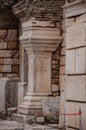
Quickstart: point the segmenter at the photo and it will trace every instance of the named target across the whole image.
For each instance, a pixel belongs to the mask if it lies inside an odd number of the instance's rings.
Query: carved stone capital
[[[54,28],[54,25],[49,21],[29,21],[22,23],[22,35],[20,37],[21,44],[23,45],[24,49],[26,49],[26,51],[42,51],[49,52],[47,51],[51,52],[55,51],[57,47],[58,47],[61,42],[62,38],[60,35],[60,29],[58,28]]]

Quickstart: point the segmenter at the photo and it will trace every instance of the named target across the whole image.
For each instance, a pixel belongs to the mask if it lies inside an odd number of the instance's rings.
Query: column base
[[[39,93],[33,93],[35,94],[27,93],[27,95],[26,95],[22,104],[23,105],[19,105],[18,113],[22,114],[29,115],[42,114],[42,101],[47,98],[46,92],[44,96],[42,92],[42,95],[39,95]]]

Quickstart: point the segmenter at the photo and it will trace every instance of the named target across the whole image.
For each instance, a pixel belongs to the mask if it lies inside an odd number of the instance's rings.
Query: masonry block
[[[7,49],[7,42],[0,42],[0,50],[3,49]]]
[[[7,34],[7,30],[0,30],[0,39],[4,39],[5,38]]]
[[[0,55],[1,59],[3,57],[7,58],[5,57],[11,58],[18,57],[18,51],[14,50],[10,51],[12,50],[0,50]]]
[[[61,56],[60,59],[60,65],[63,66],[65,65],[66,61],[66,57],[65,56]]]
[[[64,91],[66,86],[66,75],[60,75],[59,81],[61,82],[59,82],[60,86],[60,91]]]
[[[72,129],[68,127],[72,127],[76,128],[76,116],[75,115],[71,116],[71,114],[75,114],[76,112],[76,104],[74,103],[69,102],[65,102],[65,114],[70,114],[64,117],[66,117],[66,130],[72,130]]]
[[[86,84],[86,76],[84,75],[80,75],[78,76],[67,76],[66,79],[66,100],[81,101],[86,101],[86,86],[85,88]]]
[[[66,48],[69,49],[79,47],[86,46],[86,23],[77,23],[76,21],[76,23],[67,28],[66,39]]]
[[[64,75],[66,72],[65,68],[66,70],[65,66],[61,66],[60,69],[60,75]]]
[[[86,103],[82,103],[72,102],[68,102],[64,103],[67,104],[65,106],[66,110],[65,108],[66,114],[70,114],[66,116],[66,126],[67,128],[65,129],[70,130],[72,129],[68,127],[73,127],[77,129],[80,129],[81,126],[83,130],[85,130],[86,128],[86,122],[85,124],[86,120],[86,112],[85,114],[86,108]],[[81,110],[81,115],[79,114],[80,112]],[[71,115],[72,114],[74,115]]]
[[[86,47],[82,48],[76,49],[76,74],[86,74]]]
[[[11,65],[18,65],[19,64],[19,60],[16,58],[6,58],[8,59],[4,58],[0,58],[0,64]]]
[[[11,72],[11,65],[0,65],[0,72]]]
[[[86,13],[76,18],[76,22],[82,23],[82,22],[86,23]]]
[[[8,49],[18,49],[17,42],[8,42]]]
[[[66,53],[66,47],[62,47],[61,50],[61,56],[65,55]]]
[[[67,50],[66,53],[66,74],[74,74],[75,72],[75,50]]]
[[[66,53],[66,73],[69,74],[86,74],[86,65],[85,61],[86,57],[86,47],[82,48],[79,48],[71,50],[67,50]]]
[[[17,39],[17,30],[15,29],[9,29],[8,32],[7,37],[7,41],[12,42],[10,41],[15,42]]]

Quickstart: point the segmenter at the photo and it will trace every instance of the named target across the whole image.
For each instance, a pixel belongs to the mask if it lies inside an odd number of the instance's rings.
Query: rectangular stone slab
[[[72,50],[67,50],[66,53],[66,74],[75,74],[75,51],[77,50],[74,49]]]
[[[67,127],[68,126],[77,128],[78,130],[80,127],[80,121],[81,123],[82,129],[85,130],[86,128],[86,103],[81,104],[83,103],[71,102],[66,102],[66,108],[65,106],[66,110],[66,114],[75,114],[73,115],[66,115],[66,122],[67,126],[66,127],[68,128],[65,130],[72,130],[72,129]],[[81,112],[81,115],[78,114]]]
[[[76,72],[74,73],[79,74],[86,74],[86,47],[82,48],[80,48],[76,49]]]
[[[66,39],[66,48],[69,49],[79,47],[86,46],[86,23],[77,23],[77,22],[73,24],[67,28]]]
[[[66,100],[72,100],[77,101],[75,100],[80,101],[86,101],[86,75],[83,75],[79,76],[67,76],[66,81]]]

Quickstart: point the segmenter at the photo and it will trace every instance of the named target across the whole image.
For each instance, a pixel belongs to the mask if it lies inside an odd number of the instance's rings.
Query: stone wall
[[[0,77],[9,77],[7,76],[12,75],[14,77],[18,77],[19,75],[19,53],[18,49],[19,51],[18,35],[18,22],[16,18],[12,15],[11,11],[6,9],[7,10],[0,10]]]
[[[80,0],[82,1],[78,1],[76,0],[75,2],[68,4],[64,6],[64,19],[63,24],[64,22],[64,28],[66,32],[65,39],[66,37],[66,79],[65,96],[65,111],[66,115],[67,113],[71,115],[67,116],[66,117],[66,128],[67,130],[76,129],[81,129],[85,130],[86,128],[86,116],[85,112],[86,104],[86,78],[86,65],[85,61],[86,57],[86,51],[85,53],[86,47],[86,1]],[[71,114],[74,114],[72,117]],[[81,115],[80,113],[81,111]]]

